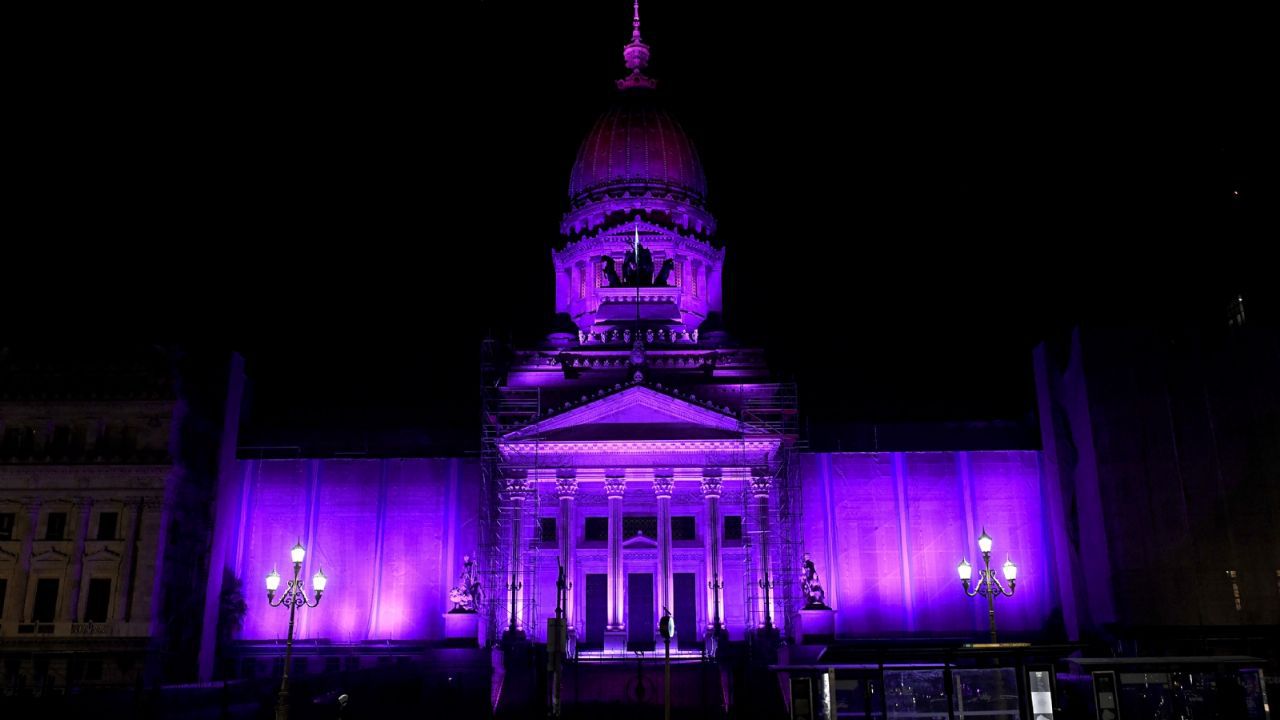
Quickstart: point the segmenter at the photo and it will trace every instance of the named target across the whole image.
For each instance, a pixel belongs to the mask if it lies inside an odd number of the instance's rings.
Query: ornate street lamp
[[[971,592],[970,585],[973,569],[967,559],[962,560],[957,569],[965,592],[970,598],[981,594],[987,598],[991,641],[994,645],[997,641],[994,601],[997,596],[1011,597],[1015,591],[1017,567],[1011,560],[1007,560],[1002,567],[1003,575],[1008,584],[1007,588],[1000,582],[990,564],[990,557],[993,541],[984,529],[977,541],[984,561],[984,567],[980,571],[980,578]]]
[[[773,627],[771,611],[771,592],[774,587],[774,583],[766,569],[765,577],[758,581],[758,585],[764,592],[764,610],[765,614],[764,623],[764,628],[767,633],[772,633]]]
[[[517,593],[522,589],[523,585],[519,580],[515,572],[513,572],[511,581],[507,586],[510,592],[510,605],[509,609],[510,613],[509,627],[508,631],[511,635],[515,635],[519,630],[517,620]]]
[[[724,582],[719,580],[718,573],[713,572],[713,579],[707,581],[707,588],[713,591],[713,636],[719,638],[722,629],[721,620],[719,612],[720,598],[720,592],[724,587]]]
[[[300,578],[302,564],[306,550],[299,541],[290,551],[293,568],[293,577],[283,594],[277,602],[275,595],[280,583],[281,577],[275,569],[265,577],[269,606],[274,607],[287,607],[289,611],[289,619],[286,652],[283,668],[282,683],[279,691],[276,712],[276,720],[288,720],[288,676],[291,660],[296,609],[303,606],[313,608],[318,605],[328,581],[321,569],[313,576],[314,601],[309,601]]]

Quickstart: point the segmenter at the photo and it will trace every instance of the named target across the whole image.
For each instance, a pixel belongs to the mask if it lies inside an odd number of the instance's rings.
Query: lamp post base
[[[288,720],[289,713],[288,694],[288,690],[282,690],[279,692],[275,712],[275,720]]]
[[[519,629],[509,629],[505,630],[502,636],[502,645],[505,647],[526,642],[527,637],[524,631]]]

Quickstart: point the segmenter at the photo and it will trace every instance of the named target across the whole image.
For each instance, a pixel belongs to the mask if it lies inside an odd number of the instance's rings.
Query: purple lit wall
[[[981,634],[987,628],[985,601],[964,596],[955,567],[964,556],[980,568],[976,539],[984,527],[994,539],[993,565],[1002,564],[1008,555],[1020,566],[1016,596],[997,600],[997,623],[1002,632],[1038,631],[1048,623],[1055,607],[1059,607],[1048,540],[1053,522],[1041,501],[1040,453],[1035,451],[951,452],[814,454],[800,456],[804,498],[803,549],[811,554],[824,579],[830,605],[837,610],[837,633],[846,636],[912,633],[945,635]]]
[[[476,462],[460,459],[389,459],[385,460],[257,460],[240,462],[239,512],[233,516],[234,528],[229,534],[228,563],[243,584],[248,610],[240,638],[250,640],[283,638],[287,632],[288,612],[267,606],[263,578],[274,566],[284,575],[292,572],[287,551],[299,538],[308,551],[302,574],[308,580],[321,566],[330,580],[320,607],[299,612],[296,638],[322,638],[341,643],[374,640],[429,640],[442,638],[442,613],[450,607],[446,596],[456,577],[464,554],[475,553],[478,473]]]

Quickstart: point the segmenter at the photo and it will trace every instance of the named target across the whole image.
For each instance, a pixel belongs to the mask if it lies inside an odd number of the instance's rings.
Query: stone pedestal
[[[446,643],[452,646],[478,647],[480,615],[474,612],[448,612],[443,615],[444,619],[444,634]]]
[[[604,651],[607,653],[626,654],[627,634],[625,630],[618,631],[612,630],[606,630],[604,633]]]
[[[806,608],[799,611],[798,640],[799,644],[820,644],[827,643],[833,640],[835,635],[835,611],[829,608]]]

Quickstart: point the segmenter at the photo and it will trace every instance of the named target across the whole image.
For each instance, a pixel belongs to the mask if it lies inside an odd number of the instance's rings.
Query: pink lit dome
[[[600,116],[581,144],[570,176],[569,191],[571,203],[575,206],[613,190],[649,190],[673,192],[700,206],[706,194],[706,182],[703,170],[693,145],[679,124],[671,115],[632,91],[620,102]]]
[[[705,239],[715,232],[715,221],[706,208],[706,176],[692,142],[676,120],[653,101],[656,81],[644,74],[651,53],[641,37],[638,1],[633,3],[632,41],[622,49],[629,75],[616,82],[620,95],[617,102],[599,118],[581,143],[570,175],[569,190],[570,206],[561,223],[561,233],[572,236],[596,233],[639,216]]]

